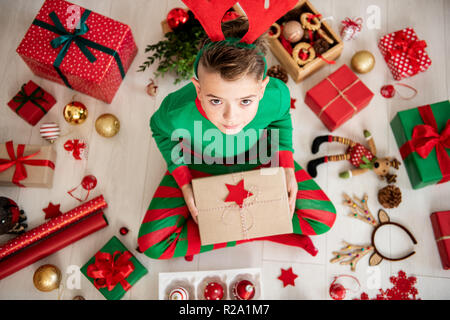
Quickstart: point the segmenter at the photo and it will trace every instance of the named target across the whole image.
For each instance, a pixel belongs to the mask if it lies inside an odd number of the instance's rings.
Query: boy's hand
[[[294,213],[296,205],[296,199],[298,190],[298,186],[297,181],[295,176],[295,172],[293,168],[284,168],[286,176],[287,192],[288,192],[289,206],[291,215],[291,219]]]
[[[193,193],[192,185],[189,183],[181,187],[182,192],[187,206],[194,221],[198,224],[197,218],[198,212],[198,210],[195,204]]]

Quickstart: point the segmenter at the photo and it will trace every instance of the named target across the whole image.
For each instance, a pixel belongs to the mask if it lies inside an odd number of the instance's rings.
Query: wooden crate
[[[277,38],[268,38],[269,47],[271,51],[280,63],[286,70],[295,82],[298,83],[302,81],[310,75],[317,71],[321,68],[328,64],[328,63],[319,57],[316,57],[315,59],[303,66],[299,66],[285,49]],[[339,57],[343,49],[343,43],[341,39],[324,20],[322,23],[322,28],[329,36],[335,40],[335,42],[329,50],[322,55],[323,58],[329,61],[334,61]],[[308,0],[300,0],[296,6],[292,10],[299,8],[304,6],[304,11],[313,13],[314,14],[319,14],[319,13]],[[242,10],[238,9],[239,14],[244,14]]]

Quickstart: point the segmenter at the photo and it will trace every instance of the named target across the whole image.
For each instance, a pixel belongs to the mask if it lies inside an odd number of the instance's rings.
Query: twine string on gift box
[[[344,94],[344,93],[353,87],[356,83],[360,82],[360,79],[358,78],[353,82],[341,91],[327,76],[326,80],[337,90],[338,94],[336,97],[335,97],[324,106],[320,111],[318,116],[321,117],[324,111],[335,101],[340,97],[342,97],[354,110],[354,111],[353,115],[357,113],[358,109],[357,108]]]
[[[238,210],[243,238],[246,240],[250,239],[248,232],[254,225],[254,217],[248,209],[257,205],[262,205],[277,202],[282,200],[282,198],[278,198],[270,200],[259,200],[261,194],[261,190],[256,186],[251,186],[247,188],[253,195],[245,199],[242,207],[236,204],[223,205],[224,201],[222,200],[216,200],[218,205],[216,207],[203,210],[201,211],[207,212],[218,211],[222,211],[221,219],[222,223],[227,224],[227,213],[232,210],[233,211]],[[234,183],[244,179],[243,171],[238,174],[232,174],[232,178]],[[251,224],[247,227],[247,216],[251,216]]]

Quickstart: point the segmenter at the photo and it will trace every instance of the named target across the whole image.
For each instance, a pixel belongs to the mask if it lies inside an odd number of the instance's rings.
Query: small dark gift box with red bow
[[[37,84],[30,80],[27,84],[22,85],[21,89],[17,95],[12,99],[8,102],[8,106],[14,111],[22,118],[26,121],[33,126],[37,124],[44,115],[55,105],[56,101],[54,97],[50,94],[37,85]]]
[[[430,217],[433,229],[443,268],[446,270],[450,269],[450,210],[444,211],[436,212],[432,213]]]
[[[339,69],[313,87],[306,93],[305,102],[311,109],[321,120],[327,128],[331,131],[336,129],[364,108],[369,104],[374,95],[368,88],[355,74],[347,65],[342,65]]]
[[[120,300],[138,280],[148,273],[147,269],[136,259],[117,237],[113,236],[80,270],[89,280],[103,295],[107,300]]]

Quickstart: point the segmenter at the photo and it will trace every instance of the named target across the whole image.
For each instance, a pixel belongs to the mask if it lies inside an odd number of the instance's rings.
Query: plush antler
[[[331,252],[336,256],[329,261],[332,263],[339,262],[343,265],[350,265],[352,271],[355,271],[356,265],[362,257],[363,257],[374,249],[372,246],[365,246],[353,245],[348,243],[344,241],[344,247],[339,251],[335,251]],[[344,259],[349,258],[346,260]]]
[[[248,43],[252,43],[261,35],[269,29],[271,25],[275,22],[298,3],[298,0],[270,0],[268,9],[264,8],[265,0],[240,0],[239,3],[247,16],[249,21],[249,30],[241,40],[241,42]]]
[[[362,199],[358,199],[355,195],[352,200],[347,194],[343,194],[345,200],[343,204],[351,208],[352,212],[353,213],[349,213],[349,216],[353,217],[369,224],[373,226],[377,226],[378,224],[374,217],[370,211],[367,204],[368,196],[364,195]]]
[[[209,38],[213,41],[220,41],[225,39],[222,31],[221,24],[222,19],[228,9],[230,9],[238,0],[182,0],[189,8],[192,11],[203,27]]]

